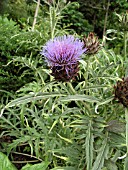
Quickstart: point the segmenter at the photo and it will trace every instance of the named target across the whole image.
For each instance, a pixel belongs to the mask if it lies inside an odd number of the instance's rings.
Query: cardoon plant
[[[79,63],[80,57],[86,50],[86,48],[84,48],[84,43],[77,38],[72,37],[74,36],[68,35],[63,35],[65,36],[57,37],[55,38],[50,40],[43,46],[43,50],[41,52],[42,55],[45,56],[46,61],[52,71],[51,75],[54,76],[55,80],[66,82],[72,80],[70,79],[74,79],[78,74],[79,68]]]

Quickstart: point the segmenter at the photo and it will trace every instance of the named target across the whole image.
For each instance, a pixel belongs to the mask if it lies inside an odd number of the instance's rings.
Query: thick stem
[[[127,157],[128,155],[128,109],[126,107],[125,110],[125,115],[126,127],[126,143],[127,153]]]
[[[105,45],[105,43],[106,37],[105,39],[106,33],[107,21],[108,17],[108,13],[110,4],[110,0],[108,0],[106,11],[104,23],[103,36],[103,45]]]
[[[50,16],[50,23],[51,35],[51,39],[53,39],[54,38],[56,26],[58,22],[57,9],[56,10],[57,6],[56,8],[55,5],[54,6],[50,6],[49,10]]]
[[[124,170],[128,170],[128,110],[126,107],[125,109],[125,114],[126,128],[126,133],[125,131],[126,135],[126,147],[127,151],[125,155],[124,154],[125,158],[124,165]]]
[[[85,88],[87,88],[88,84],[88,79],[89,75],[88,77],[89,65],[89,61],[90,63],[89,59],[85,62],[87,62],[86,70],[86,74],[85,77],[86,75],[85,80]],[[88,94],[88,92],[85,93]]]
[[[128,168],[128,108],[125,108],[125,114],[126,128],[126,133],[125,131],[126,135],[126,147],[127,149],[126,156],[124,164],[124,170],[127,170]],[[127,78],[128,74],[127,61],[127,31],[125,31],[124,34],[124,57],[126,65],[125,75]]]
[[[127,77],[128,76],[128,72],[127,61],[128,61],[127,56],[127,31],[124,31],[124,57],[126,65],[125,72],[125,76]]]
[[[125,62],[127,62],[127,31],[124,31],[124,54]]]
[[[84,107],[85,108],[86,108],[89,114],[91,114],[89,106],[83,101],[76,101],[77,106],[80,108]],[[75,95],[76,93],[76,92],[73,87],[71,83],[69,81],[67,84],[71,92],[71,94]]]
[[[35,13],[32,27],[32,31],[34,31],[34,27],[35,27],[38,14],[40,4],[40,0],[38,0]]]

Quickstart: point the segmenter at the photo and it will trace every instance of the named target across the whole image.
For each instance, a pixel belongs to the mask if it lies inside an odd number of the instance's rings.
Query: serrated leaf
[[[49,162],[43,162],[41,163],[40,163],[33,165],[28,164],[24,166],[21,170],[46,170],[47,166],[48,168]]]
[[[0,170],[17,170],[17,169],[10,161],[6,155],[1,152],[0,153]]]
[[[57,133],[58,136],[65,141],[69,143],[72,143],[72,140],[67,138],[63,137]]]
[[[121,147],[126,145],[126,140],[124,136],[120,134],[114,133],[109,133],[110,143],[111,141],[110,145],[113,147],[113,146],[116,147]]]
[[[16,105],[24,104],[30,102],[43,99],[46,98],[54,97],[59,96],[66,96],[64,94],[56,93],[36,93],[38,94],[32,93],[34,94],[30,94],[23,97],[18,98],[10,102],[6,105],[6,108],[15,106]]]
[[[124,164],[124,170],[127,170],[128,168],[128,156],[126,156]]]
[[[93,102],[100,102],[100,99],[96,98],[92,96],[86,95],[81,95],[75,94],[77,95],[69,95],[65,97],[62,97],[58,100],[61,101],[80,101]]]
[[[94,163],[92,170],[101,170],[102,166],[103,168],[104,162],[104,161],[107,157],[107,156],[109,149],[107,142],[107,139],[104,139],[104,140],[98,154]]]
[[[91,122],[89,122],[89,126],[87,131],[86,142],[86,158],[87,166],[87,170],[91,170],[92,169],[93,155],[93,146],[94,138],[92,133],[92,129]]]
[[[110,160],[106,160],[105,162],[105,166],[106,166],[108,170],[118,170],[118,168],[116,164],[112,161]]]
[[[19,138],[20,139],[13,140],[13,142],[8,145],[8,153],[13,149],[11,148],[15,148],[18,144],[27,142],[31,141],[30,142],[35,139],[34,135],[33,137],[31,136],[25,135]]]
[[[67,166],[68,167],[57,167],[50,170],[76,170],[76,168],[75,167],[71,167]]]

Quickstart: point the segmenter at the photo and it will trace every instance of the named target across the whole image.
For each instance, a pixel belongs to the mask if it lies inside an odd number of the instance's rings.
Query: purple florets
[[[43,51],[42,49],[41,54],[45,56],[46,61],[50,67],[52,71],[52,75],[54,76],[56,80],[68,81],[76,76],[79,69],[78,68],[78,61],[80,60],[80,56],[87,50],[84,48],[84,43],[77,38],[74,38],[74,37],[70,35],[66,36],[66,35],[61,37],[57,37],[52,40],[49,40],[43,47]]]

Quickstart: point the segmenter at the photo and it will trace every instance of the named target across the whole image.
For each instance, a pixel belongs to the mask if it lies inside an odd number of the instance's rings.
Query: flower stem
[[[89,114],[91,113],[90,110],[89,106],[87,105],[88,104],[83,101],[76,101],[76,103],[80,109],[81,108],[83,107],[86,108]],[[71,83],[69,82],[67,82],[67,84],[71,92],[71,94],[75,95],[76,93],[76,92],[73,87]],[[82,104],[82,105],[81,106],[81,104]]]
[[[38,14],[40,4],[40,0],[38,0],[35,12],[34,19],[32,27],[32,31],[34,31],[34,27],[35,27]]]
[[[127,48],[127,31],[125,31],[124,34],[124,54],[125,62],[127,59],[127,50],[126,52]]]
[[[88,77],[89,65],[89,60],[87,60],[86,72],[85,83],[85,88],[87,88],[88,82]]]
[[[126,107],[125,109],[125,114],[126,128],[126,147],[127,151],[125,157],[124,166],[124,170],[127,170],[128,168],[128,110]]]
[[[126,65],[125,75],[127,78],[128,74],[127,61],[128,61],[127,56],[127,31],[124,31],[124,57]]]
[[[128,108],[125,108],[125,114],[126,128],[126,150],[127,148],[126,156],[124,164],[124,170],[127,170],[128,166]],[[124,31],[124,57],[126,65],[125,75],[127,78],[128,74],[127,61],[128,61],[127,58],[127,31]]]
[[[128,155],[128,109],[126,107],[125,110],[125,115],[126,127],[126,143],[127,153],[127,157]]]

